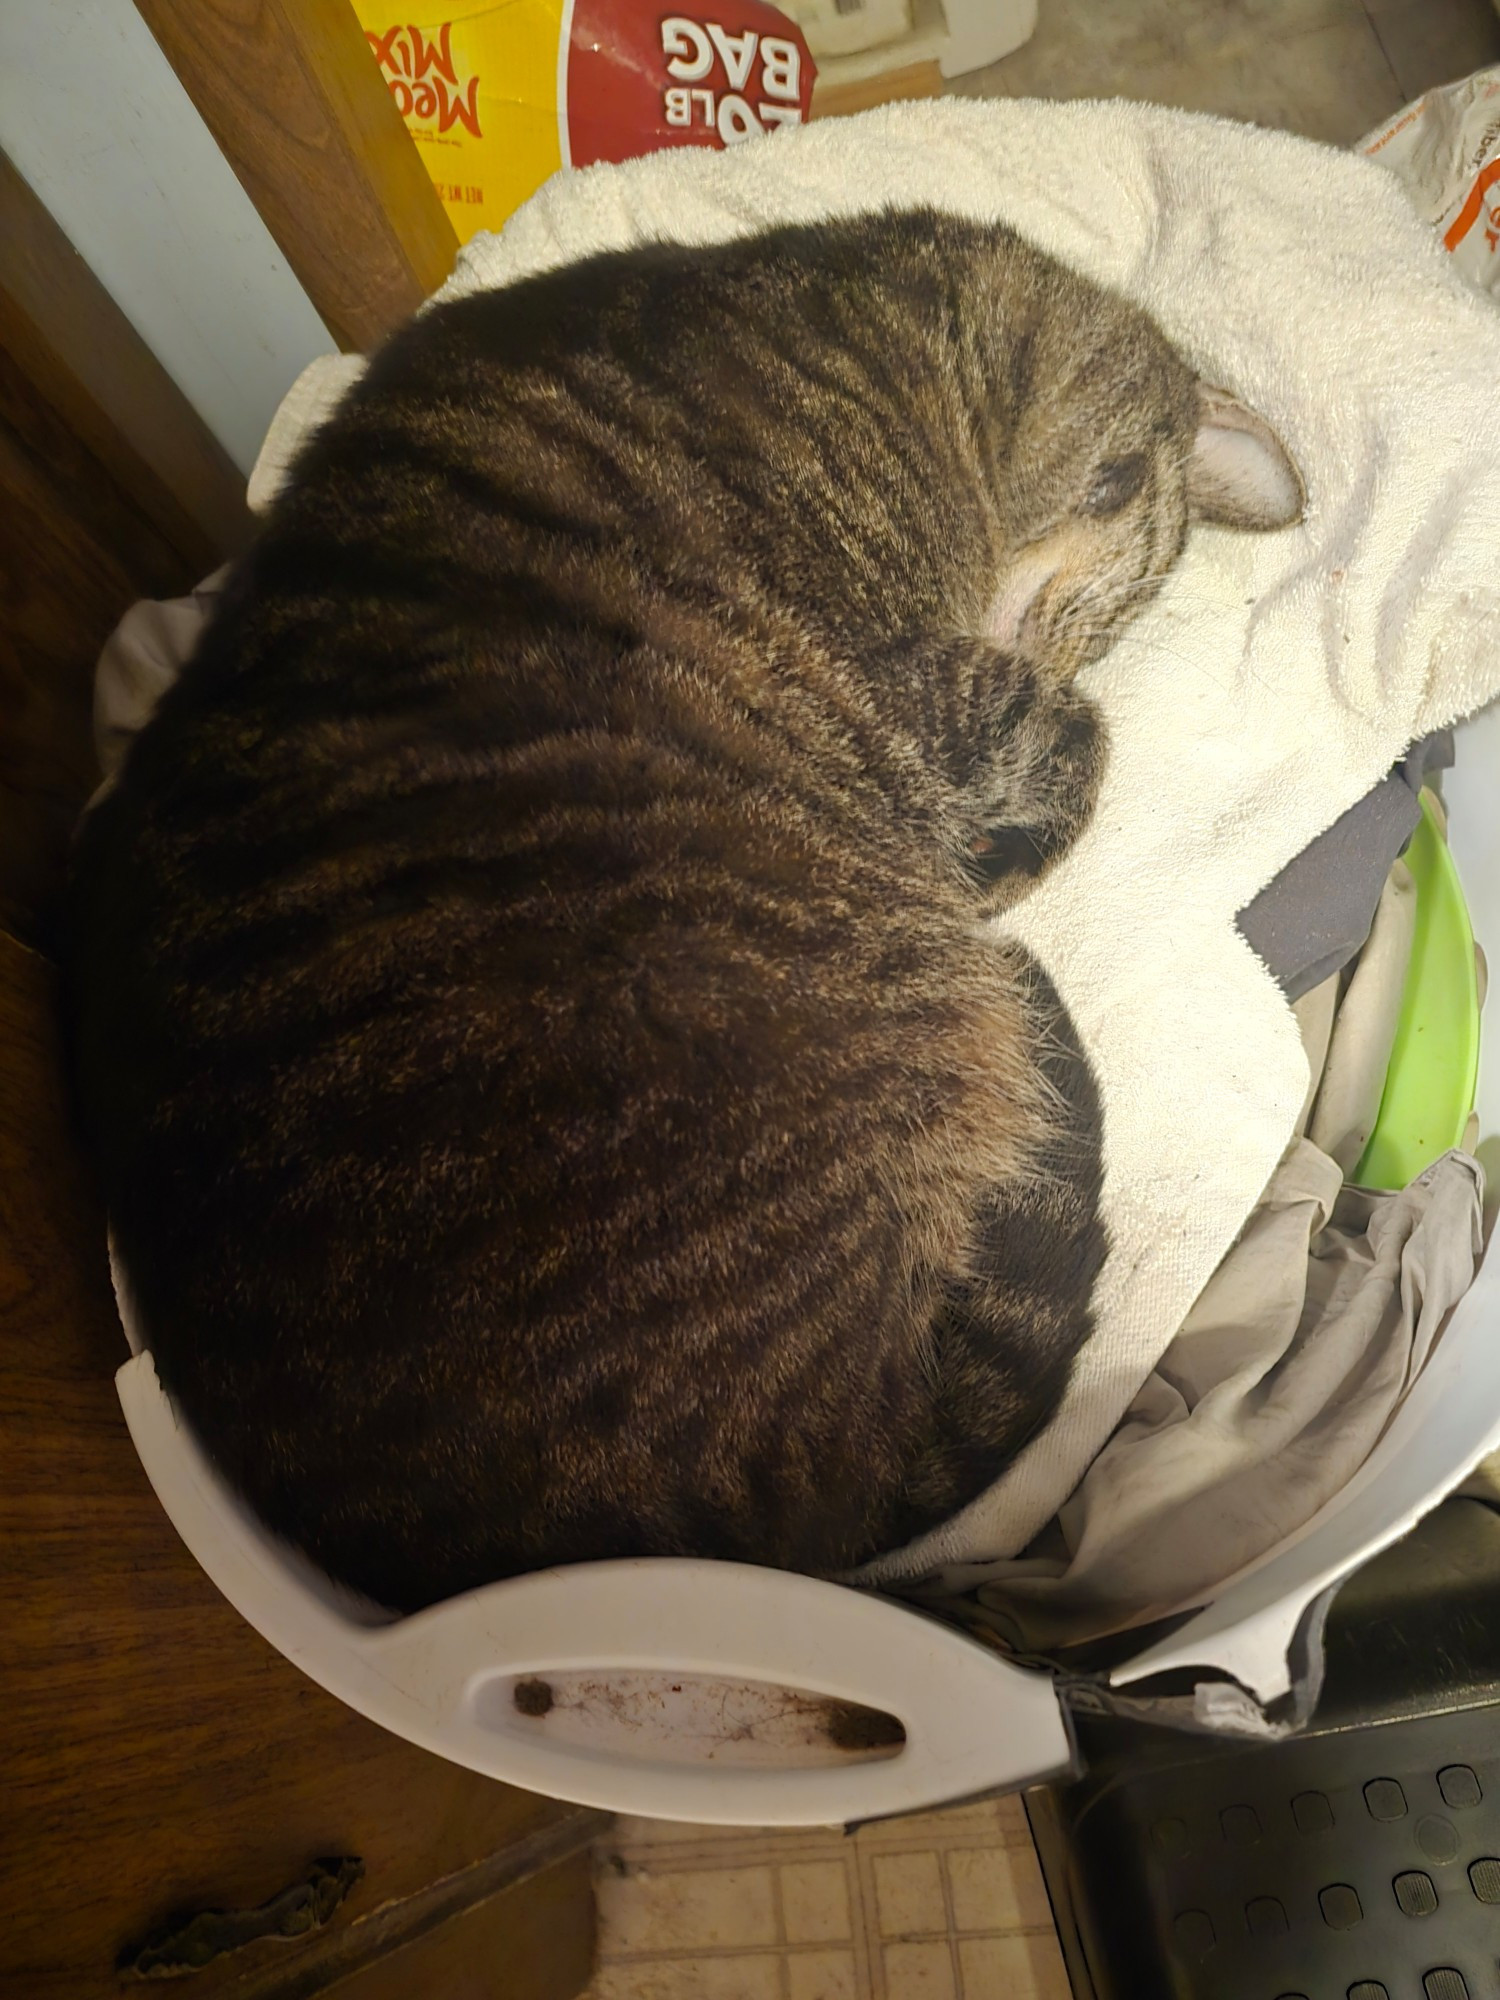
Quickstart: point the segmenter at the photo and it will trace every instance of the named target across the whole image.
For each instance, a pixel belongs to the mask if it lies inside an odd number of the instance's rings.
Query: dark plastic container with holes
[[[1328,1678],[1313,1727],[1293,1740],[1235,1746],[1108,1718],[1081,1715],[1076,1722],[1086,1776],[1075,1782],[1027,1798],[1076,2000],[1500,2000],[1500,1513],[1476,1500],[1451,1500],[1344,1586],[1328,1619]]]

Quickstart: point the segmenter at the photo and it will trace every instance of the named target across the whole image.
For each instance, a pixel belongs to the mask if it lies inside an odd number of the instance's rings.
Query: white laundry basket
[[[783,1572],[695,1560],[590,1563],[496,1584],[395,1622],[343,1594],[266,1533],[230,1493],[179,1421],[134,1333],[124,1294],[120,1305],[135,1354],[116,1378],[124,1413],[145,1470],[182,1539],[221,1591],[268,1641],[324,1688],[384,1727],[460,1764],[544,1794],[614,1810],[706,1823],[761,1825],[839,1824],[905,1812],[1042,1780],[1070,1765],[1068,1717],[1049,1676],[1020,1668],[959,1631],[886,1599]],[[1231,1582],[1211,1606],[1109,1675],[1120,1686],[1178,1667],[1229,1676],[1267,1702],[1288,1690],[1287,1650],[1309,1606],[1355,1567],[1399,1536],[1500,1441],[1500,1258],[1488,1255],[1426,1368],[1361,1473],[1296,1536]],[[1453,843],[1480,938],[1500,939],[1500,708],[1460,731],[1458,766],[1447,782]],[[861,1754],[819,1748],[786,1724],[799,1692],[884,1710],[903,1724],[905,1744]],[[1500,1061],[1480,1067],[1481,1153],[1500,1146]]]

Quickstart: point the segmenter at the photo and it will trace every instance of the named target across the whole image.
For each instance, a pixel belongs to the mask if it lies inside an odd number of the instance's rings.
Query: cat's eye
[[[1144,453],[1135,453],[1104,463],[1099,469],[1081,510],[1085,514],[1097,517],[1107,517],[1117,513],[1139,493],[1147,478],[1148,460]]]

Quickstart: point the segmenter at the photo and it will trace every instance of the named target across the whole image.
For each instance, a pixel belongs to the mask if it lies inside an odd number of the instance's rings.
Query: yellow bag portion
[[[415,0],[416,8],[438,5],[443,12],[412,19],[412,0],[351,0],[380,69],[462,241],[482,230],[496,230],[558,168],[626,159],[667,146],[720,147],[774,134],[809,117],[815,68],[800,28],[768,0],[689,0],[703,15],[664,12],[659,0]]]
[[[351,0],[357,17],[462,243],[480,230],[494,230],[564,162],[560,123],[567,115],[559,61],[566,0],[452,0],[424,17],[406,0]]]

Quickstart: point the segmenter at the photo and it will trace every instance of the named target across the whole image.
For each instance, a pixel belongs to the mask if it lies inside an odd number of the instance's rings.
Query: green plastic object
[[[1416,884],[1415,934],[1392,1054],[1378,1116],[1369,1143],[1350,1177],[1357,1186],[1374,1189],[1402,1189],[1449,1149],[1460,1144],[1475,1101],[1478,1071],[1480,1016],[1474,941],[1465,899],[1434,800],[1425,790],[1420,798],[1422,816],[1404,858]]]

